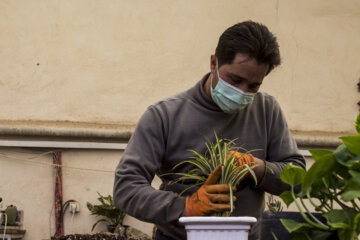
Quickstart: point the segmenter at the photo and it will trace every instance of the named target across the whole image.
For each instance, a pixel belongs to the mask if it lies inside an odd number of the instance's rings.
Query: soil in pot
[[[117,234],[105,233],[95,233],[93,234],[73,234],[65,235],[60,237],[54,238],[56,237],[52,237],[51,240],[133,240],[133,237],[132,239],[128,238],[125,238]]]

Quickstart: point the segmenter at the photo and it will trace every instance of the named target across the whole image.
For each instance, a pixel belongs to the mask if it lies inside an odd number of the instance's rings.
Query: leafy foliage
[[[284,209],[283,208],[281,204],[281,201],[278,200],[273,197],[273,195],[269,195],[271,196],[268,196],[268,201],[266,203],[268,208],[270,212],[275,213],[280,212]]]
[[[244,155],[257,150],[247,151],[241,147],[237,147],[235,143],[236,139],[232,140],[220,139],[215,132],[215,142],[205,142],[207,150],[205,154],[202,154],[194,150],[190,150],[194,155],[193,157],[174,166],[174,169],[183,164],[192,164],[195,168],[186,173],[175,173],[175,175],[179,175],[180,177],[173,181],[173,183],[191,179],[196,181],[196,183],[187,188],[180,193],[181,196],[187,189],[204,184],[207,178],[217,166],[222,165],[222,173],[218,184],[229,184],[230,187],[231,211],[218,214],[217,216],[230,216],[233,209],[233,205],[232,199],[233,193],[231,189],[231,186],[235,186],[239,184],[242,179],[248,174],[251,174],[256,184],[257,179],[253,169],[258,166],[256,164],[250,167],[246,164],[242,165],[243,166],[238,165],[238,157],[235,156],[236,152],[244,152],[243,155]]]
[[[101,222],[105,222],[109,224],[110,225],[114,225],[116,226],[120,224],[122,225],[124,218],[126,214],[115,206],[112,195],[109,195],[106,197],[98,193],[99,197],[97,198],[98,200],[101,204],[97,205],[94,205],[88,202],[87,203],[87,207],[91,213],[91,215],[95,215],[98,216],[103,217],[93,224],[91,232],[92,231],[93,231],[97,224]]]
[[[306,223],[301,223],[291,220],[282,219],[281,221],[287,230],[295,233],[294,239],[326,239],[330,236],[336,234],[339,239],[357,240],[360,233],[360,130],[360,113],[355,124],[358,134],[353,136],[344,136],[340,138],[344,142],[335,151],[323,150],[312,150],[310,151],[315,162],[308,171],[302,170],[290,163],[285,166],[281,174],[281,179],[285,182],[291,185],[291,191],[284,192],[280,196],[287,206],[294,202]],[[304,203],[303,199],[308,199],[315,209],[325,217],[326,223],[321,222],[317,218],[313,216]],[[297,194],[294,191],[294,186],[302,183],[302,191]]]

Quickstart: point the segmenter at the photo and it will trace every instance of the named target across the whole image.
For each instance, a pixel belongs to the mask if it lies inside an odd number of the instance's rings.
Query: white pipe
[[[96,142],[74,141],[52,141],[30,140],[18,140],[0,139],[0,147],[21,147],[44,148],[60,148],[83,149],[103,149],[124,150],[128,144],[124,143],[104,142]]]
[[[49,137],[53,138],[58,137],[74,138],[72,137],[83,138],[94,138],[117,139],[128,140],[131,136],[135,128],[128,127],[120,128],[95,128],[73,127],[37,126],[15,125],[0,125],[0,136],[23,137]]]
[[[304,150],[303,149],[299,150],[300,154],[304,156],[305,157],[311,157],[312,156],[310,152],[308,150]]]
[[[115,141],[119,140],[124,141],[128,141],[134,131],[134,126],[130,126],[124,127],[116,125],[106,124],[99,126],[104,126],[104,128],[81,127],[74,124],[74,127],[60,126],[62,127],[50,126],[45,126],[41,125],[35,126],[19,125],[21,124],[6,125],[0,124],[0,136],[6,136],[19,138],[28,137],[36,137],[59,138],[57,137],[68,138],[101,139],[111,139]],[[293,131],[293,135],[299,147],[301,146],[314,148],[315,147],[329,147],[334,148],[340,145],[342,142],[338,137],[342,135],[341,133],[314,133],[310,134],[306,132]]]

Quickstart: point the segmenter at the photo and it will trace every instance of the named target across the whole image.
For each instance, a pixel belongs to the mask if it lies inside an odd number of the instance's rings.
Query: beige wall
[[[193,86],[209,69],[209,59],[216,46],[219,35],[228,27],[238,22],[250,19],[266,24],[277,36],[280,44],[283,64],[265,79],[262,90],[271,93],[279,100],[292,130],[332,132],[353,131],[353,122],[358,111],[356,104],[360,99],[356,86],[360,76],[358,57],[360,50],[360,1],[312,0],[297,1],[273,0],[241,1],[229,0],[174,0],[170,1],[150,0],[67,1],[25,0],[0,0],[0,125],[19,123],[41,127],[45,123],[49,127],[61,124],[76,126],[78,122],[92,124],[89,130],[111,123],[118,128],[135,124],[147,106],[163,98]],[[53,203],[54,177],[50,156],[44,156],[34,159],[42,164],[23,162],[38,152],[32,149],[0,148],[0,163],[0,196],[4,198],[4,205],[13,204],[24,210],[24,226],[27,230],[26,240],[49,238],[54,229]],[[75,199],[81,203],[81,212],[72,219],[69,214],[65,216],[65,233],[76,232],[88,232],[96,218],[89,215],[85,205],[87,201],[96,202],[96,191],[106,194],[112,194],[113,174],[92,172],[68,168],[64,168],[64,200]],[[68,150],[64,152],[63,161],[66,166],[91,168],[113,171],[121,156],[121,151]],[[127,221],[150,234],[152,225],[139,222],[128,217]],[[9,155],[20,159],[9,159]]]
[[[25,240],[48,239],[55,234],[54,200],[55,172],[52,165],[52,154],[42,155],[43,151],[14,148],[0,148],[0,195],[3,199],[3,207],[5,208],[11,204],[15,205],[20,210],[24,210],[24,218],[23,227],[26,231]],[[100,218],[91,215],[86,206],[86,202],[90,202],[99,205],[97,191],[104,195],[112,194],[112,190],[114,178],[114,170],[119,161],[122,151],[108,150],[65,150],[62,155],[63,169],[63,203],[68,200],[77,200],[80,204],[80,213],[73,215],[68,211],[65,212],[64,221],[64,228],[65,234],[78,233],[90,233],[92,225]],[[144,232],[151,235],[153,226],[152,224],[141,222],[127,215],[124,223],[134,226]],[[105,224],[99,224],[93,232],[97,232],[106,229]],[[159,181],[156,177],[153,184],[156,189],[159,185]]]
[[[193,86],[209,69],[209,57],[214,51],[219,35],[228,27],[237,22],[250,19],[264,23],[278,36],[284,64],[267,78],[262,89],[276,96],[283,108],[292,130],[340,132],[353,130],[353,121],[358,110],[356,102],[360,99],[356,87],[360,74],[357,54],[360,50],[360,4],[358,0],[339,1],[333,0],[297,1],[271,0],[255,1],[181,0],[165,1],[155,0],[111,1],[101,2],[93,0],[83,1],[64,1],[24,0],[12,1],[0,0],[0,30],[3,34],[0,39],[0,120],[31,120],[109,123],[135,123],[148,105],[160,99]]]

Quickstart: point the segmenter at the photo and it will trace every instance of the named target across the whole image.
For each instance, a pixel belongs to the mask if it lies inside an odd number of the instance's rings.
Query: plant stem
[[[320,206],[317,206],[313,201],[309,193],[306,194],[306,195],[308,199],[311,204],[315,209],[319,209]],[[324,211],[321,207],[320,210],[322,213],[326,213],[326,211]],[[326,207],[326,206],[327,205],[323,206]]]
[[[337,197],[336,196],[336,190],[335,192],[332,196],[332,194],[329,188],[330,198],[329,196],[330,202],[330,209],[333,209],[333,203],[334,205],[333,201],[334,203],[333,198]]]
[[[325,225],[325,226],[318,224],[310,220],[303,211],[303,210],[296,199],[296,197],[294,191],[294,187],[295,186],[291,185],[291,192],[292,198],[293,198],[296,205],[301,215],[307,223],[317,228],[319,228],[325,230],[329,230],[329,227]]]
[[[327,203],[324,199],[320,199],[321,203],[321,207],[322,206],[328,211],[330,211],[332,209],[330,205],[329,207],[329,203],[328,205]]]
[[[324,224],[309,211],[302,198],[300,198],[300,200],[304,208],[314,221],[319,224],[325,227],[329,227],[328,226]]]

